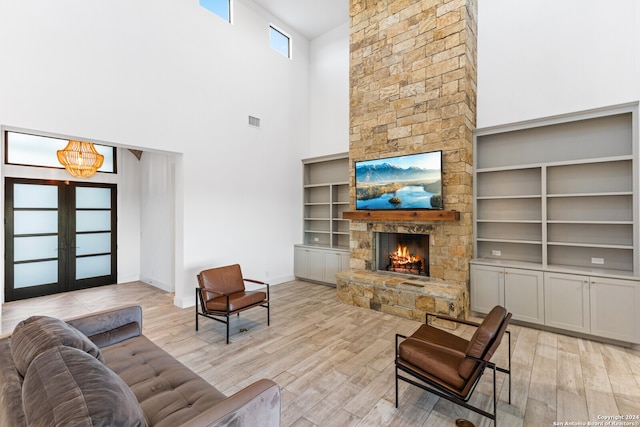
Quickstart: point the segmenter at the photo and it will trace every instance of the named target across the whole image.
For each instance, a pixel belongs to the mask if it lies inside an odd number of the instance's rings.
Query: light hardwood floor
[[[2,333],[10,332],[19,321],[33,314],[51,315],[64,318],[125,304],[141,304],[144,315],[144,334],[226,394],[230,394],[260,378],[273,378],[282,388],[282,426],[453,426],[456,418],[467,418],[478,426],[490,425],[488,420],[407,384],[401,382],[399,410],[394,408],[394,341],[396,333],[410,334],[419,326],[418,322],[343,304],[336,301],[335,288],[299,281],[272,286],[271,326],[267,327],[265,309],[250,310],[232,322],[231,344],[224,345],[224,324],[201,318],[200,331],[195,333],[193,308],[181,309],[173,305],[173,295],[140,282],[109,286],[4,304],[2,311]],[[498,375],[499,410],[498,426],[553,426],[555,422],[596,422],[603,416],[640,416],[640,351],[512,325],[512,405],[507,405],[507,387],[503,375]],[[490,406],[491,375],[484,376],[473,398],[474,402]],[[508,349],[505,340],[493,360],[504,367]],[[473,330],[465,328],[455,332],[467,338]],[[640,426],[640,420],[629,420]]]

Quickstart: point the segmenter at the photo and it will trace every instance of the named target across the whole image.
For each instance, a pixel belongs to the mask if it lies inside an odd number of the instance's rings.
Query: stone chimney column
[[[472,134],[476,118],[477,0],[350,0],[350,178],[354,184],[353,161],[439,150],[443,150],[443,200],[445,209],[460,212],[460,221],[434,223],[431,232],[431,278],[469,285],[469,261],[472,256]],[[351,268],[365,270],[373,242],[363,242],[371,236],[372,224],[351,220]],[[355,188],[351,187],[351,210],[355,210]]]

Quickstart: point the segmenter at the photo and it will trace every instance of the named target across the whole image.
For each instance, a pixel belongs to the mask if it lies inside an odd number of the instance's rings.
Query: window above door
[[[45,167],[65,169],[59,162],[56,154],[58,150],[64,149],[68,142],[68,139],[64,139],[12,131],[6,131],[5,136],[5,164],[25,166]],[[97,172],[112,173],[116,173],[116,147],[94,144],[97,151],[104,156],[104,162]]]

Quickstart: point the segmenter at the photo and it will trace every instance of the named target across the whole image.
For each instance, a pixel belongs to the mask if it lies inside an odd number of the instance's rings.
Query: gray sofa
[[[0,426],[220,426],[280,426],[280,390],[278,384],[266,379],[260,380],[228,397],[142,335],[142,309],[138,306],[128,306],[95,313],[65,321],[45,316],[33,316],[17,325],[12,334],[0,337]]]

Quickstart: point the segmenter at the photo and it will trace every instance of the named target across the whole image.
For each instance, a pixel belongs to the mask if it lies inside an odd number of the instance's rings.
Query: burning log
[[[423,258],[415,256],[409,253],[407,246],[398,245],[397,250],[389,255],[389,261],[390,263],[387,268],[387,271],[403,272],[407,272],[415,274],[420,274],[423,270]]]

